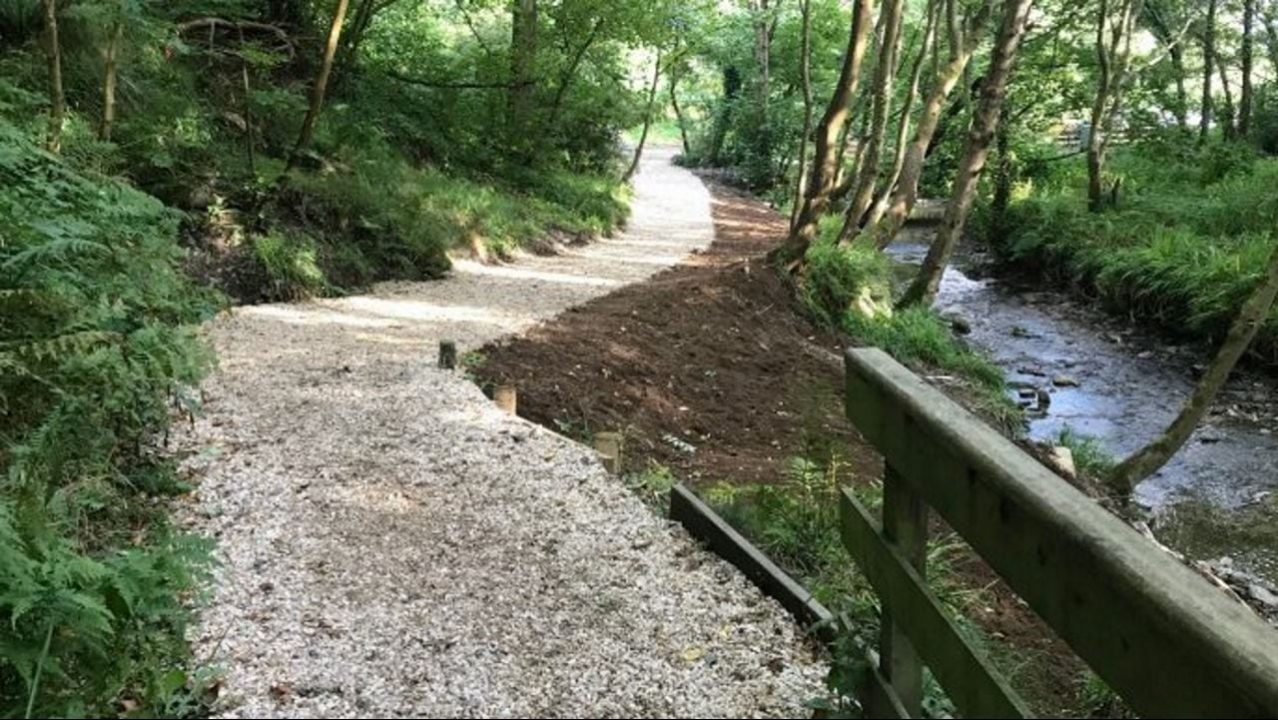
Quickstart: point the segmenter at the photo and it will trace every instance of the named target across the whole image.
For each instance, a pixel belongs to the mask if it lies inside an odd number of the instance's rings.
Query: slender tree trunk
[[[1185,443],[1206,414],[1231,372],[1269,316],[1278,292],[1278,248],[1276,248],[1269,261],[1266,275],[1240,310],[1214,359],[1200,379],[1176,418],[1163,434],[1119,464],[1108,477],[1108,484],[1120,495],[1129,495],[1136,485],[1166,464]]]
[[[1101,0],[1097,20],[1096,49],[1099,71],[1098,85],[1091,113],[1091,124],[1087,147],[1088,187],[1089,209],[1093,212],[1102,212],[1106,206],[1103,182],[1109,134],[1115,119],[1121,110],[1123,93],[1127,81],[1132,39],[1135,32],[1135,20],[1139,13],[1139,0],[1118,0],[1116,17],[1110,17],[1110,6],[1108,0]]]
[[[243,51],[246,46],[242,25],[236,25],[241,54],[241,79],[245,125],[245,142],[247,158],[250,174],[254,179],[257,175],[256,166],[254,126],[249,68],[249,63]]]
[[[867,233],[861,234],[879,250],[889,245],[905,224],[918,198],[918,190],[927,153],[939,123],[942,110],[946,100],[960,79],[978,44],[984,23],[982,17],[960,40],[959,46],[951,49],[950,58],[938,71],[921,112],[913,138],[908,148],[896,189],[881,220]]]
[[[507,128],[513,146],[526,149],[532,141],[530,134],[535,103],[533,76],[538,45],[538,9],[537,0],[511,0],[512,15],[511,56],[511,86],[508,97],[508,109]]]
[[[910,126],[911,112],[918,94],[924,64],[934,37],[939,9],[938,0],[930,0],[922,43],[911,70],[910,84],[903,103],[895,140],[895,152],[892,169],[866,218],[864,227],[873,227],[881,220],[887,209],[891,195],[901,176],[906,156]]]
[[[995,162],[994,190],[991,202],[991,219],[988,239],[992,244],[1001,242],[1005,236],[1006,216],[1010,203],[1013,181],[1013,163],[1010,138],[1011,114],[1006,103],[1002,109],[995,140],[996,164]]]
[[[124,26],[124,21],[121,17],[116,22],[107,45],[103,52],[104,64],[103,103],[103,111],[98,131],[99,140],[110,142],[116,112],[116,95],[118,64],[118,56],[122,45]]]
[[[901,306],[916,304],[930,305],[934,299],[943,274],[963,229],[975,197],[977,188],[998,124],[1006,92],[1006,85],[1014,64],[1019,44],[1024,34],[1033,0],[1005,0],[1003,21],[986,76],[981,84],[981,96],[977,106],[963,156],[957,169],[953,192],[942,223],[916,278],[900,301]]]
[[[1093,212],[1101,212],[1104,208],[1103,172],[1104,168],[1104,138],[1105,110],[1108,106],[1113,78],[1112,53],[1107,32],[1109,21],[1109,0],[1100,0],[1097,17],[1095,49],[1098,63],[1098,83],[1091,110],[1087,152],[1088,186],[1089,209]]]
[[[1207,140],[1214,111],[1212,99],[1212,80],[1215,69],[1215,23],[1217,0],[1209,0],[1206,18],[1202,32],[1202,41],[1204,61],[1200,114],[1199,141],[1203,143]]]
[[[62,80],[61,56],[57,14],[57,0],[42,0],[44,9],[45,31],[44,39],[48,65],[48,77],[50,105],[45,146],[47,150],[53,153],[60,153],[65,109],[65,98]]]
[[[707,159],[710,166],[715,167],[720,166],[723,146],[741,86],[740,75],[735,66],[729,65],[722,68],[722,77],[723,97],[713,125],[709,150]]]
[[[562,75],[551,104],[546,124],[549,131],[553,132],[556,127],[561,110],[568,91],[576,77],[579,68],[588,50],[595,42],[604,23],[604,19],[599,19],[594,24],[589,34],[573,55],[572,59]]]
[[[365,33],[378,9],[376,5],[377,0],[364,0],[357,5],[339,49],[338,57],[335,61],[334,82],[340,86],[341,81],[348,76],[350,71],[358,60],[359,48]]]
[[[300,158],[301,153],[307,149],[313,140],[315,126],[322,108],[337,49],[340,41],[342,28],[348,8],[349,0],[338,0],[330,28],[321,67],[312,90],[309,108],[302,125],[298,140],[290,156],[285,171],[285,175],[293,169]]]
[[[1179,43],[1175,43],[1169,51],[1176,83],[1177,99],[1177,105],[1175,111],[1178,126],[1184,131],[1189,131],[1188,112],[1188,94],[1186,84],[1186,75],[1187,71],[1185,66],[1183,49]]]
[[[798,166],[796,174],[795,189],[790,217],[789,228],[793,230],[798,220],[807,181],[807,151],[812,131],[813,95],[811,80],[811,0],[802,0],[801,9],[802,24],[801,32],[800,70],[804,109],[802,133],[798,145]]]
[[[1226,139],[1234,139],[1237,135],[1236,117],[1232,89],[1228,78],[1227,69],[1222,55],[1217,52],[1216,57],[1224,104],[1222,110],[1224,115],[1222,129],[1223,134]]]
[[[771,162],[770,97],[771,90],[770,73],[772,22],[768,0],[755,0],[755,45],[754,49],[756,68],[756,113],[753,143],[753,149],[758,161],[757,167],[769,167]],[[762,180],[770,180],[773,178],[758,178]]]
[[[1145,11],[1142,15],[1155,39],[1166,48],[1172,64],[1176,90],[1176,104],[1173,109],[1179,128],[1189,131],[1188,112],[1189,103],[1186,83],[1187,73],[1185,65],[1182,38],[1173,28],[1173,20],[1168,17],[1169,8],[1165,3],[1151,0],[1145,3]]]
[[[1253,101],[1253,41],[1256,6],[1256,0],[1243,0],[1243,26],[1240,50],[1242,81],[1238,120],[1238,134],[1245,138],[1250,136]]]
[[[873,0],[856,0],[852,11],[852,25],[839,79],[832,97],[817,127],[811,171],[800,213],[786,243],[777,254],[777,258],[792,263],[801,260],[812,240],[816,237],[818,222],[826,210],[838,176],[839,137],[848,115],[859,81],[868,38],[872,28]]]
[[[662,55],[659,48],[655,61],[652,81],[648,94],[647,103],[641,135],[634,152],[631,163],[621,179],[623,183],[629,182],[637,172],[650,128],[655,108],[655,99],[660,80],[661,62]]]
[[[885,0],[881,13],[883,18],[883,34],[878,61],[874,76],[874,94],[871,129],[859,167],[856,189],[847,209],[845,221],[839,236],[840,242],[845,242],[859,227],[862,218],[872,203],[879,175],[880,156],[886,132],[894,86],[894,78],[901,35],[901,29],[905,0]]]
[[[1271,8],[1264,15],[1263,22],[1266,32],[1266,44],[1268,51],[1270,63],[1272,68],[1278,69],[1278,5],[1271,5]]]
[[[692,154],[691,147],[686,127],[686,123],[678,101],[677,88],[678,75],[672,72],[670,77],[669,88],[669,92],[671,104],[676,116],[676,120],[680,131],[683,153],[686,158],[690,158]]]

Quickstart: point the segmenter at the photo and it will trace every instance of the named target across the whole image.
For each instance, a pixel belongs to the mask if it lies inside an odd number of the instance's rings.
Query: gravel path
[[[445,282],[383,285],[370,295],[316,303],[247,307],[219,319],[209,329],[222,363],[206,388],[206,411],[181,443],[192,454],[183,467],[200,479],[192,522],[217,539],[221,568],[213,597],[193,635],[197,653],[216,658],[228,672],[217,711],[224,717],[801,717],[803,702],[820,693],[824,671],[787,615],[730,568],[653,514],[606,472],[588,449],[498,410],[464,377],[433,368],[438,339],[455,337],[464,352],[624,284],[639,281],[712,241],[709,193],[693,175],[669,164],[669,153],[656,149],[637,176],[634,215],[626,234],[558,256],[529,258],[506,267],[461,263]]]

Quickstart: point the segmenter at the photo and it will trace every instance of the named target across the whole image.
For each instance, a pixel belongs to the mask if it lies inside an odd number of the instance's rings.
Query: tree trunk
[[[1256,0],[1244,0],[1243,7],[1243,26],[1240,50],[1240,56],[1242,77],[1241,93],[1238,118],[1238,134],[1245,138],[1250,136],[1254,89],[1252,80],[1253,68],[1253,41]]]
[[[798,166],[796,174],[795,190],[790,217],[789,228],[793,230],[797,222],[807,181],[807,150],[812,131],[813,97],[810,68],[811,64],[811,0],[802,0],[801,11],[802,15],[800,69],[804,108],[802,133],[799,140],[798,153]]]
[[[1188,132],[1188,93],[1186,85],[1187,72],[1185,66],[1182,39],[1173,29],[1174,19],[1168,17],[1170,10],[1167,4],[1154,1],[1146,1],[1142,15],[1151,33],[1159,43],[1166,47],[1172,64],[1176,87],[1176,105],[1173,109],[1179,127]]]
[[[1087,147],[1088,192],[1089,210],[1093,212],[1100,212],[1105,208],[1103,184],[1104,158],[1104,126],[1105,110],[1109,103],[1113,77],[1111,50],[1106,32],[1109,21],[1109,0],[1100,0],[1097,17],[1095,49],[1098,63],[1098,81],[1090,116],[1090,123]]]
[[[691,147],[686,127],[686,123],[679,104],[676,87],[678,78],[676,74],[672,73],[670,77],[669,90],[671,104],[676,116],[676,120],[680,131],[683,153],[686,158],[690,158],[692,154]]]
[[[862,234],[880,250],[889,245],[904,225],[918,198],[918,189],[928,149],[938,126],[945,101],[963,75],[964,70],[979,43],[985,16],[981,16],[972,28],[968,29],[957,48],[952,48],[949,60],[939,68],[921,112],[915,132],[906,154],[896,189],[881,220],[867,233]]]
[[[832,97],[817,127],[811,171],[799,215],[786,243],[777,253],[777,259],[792,263],[801,260],[812,240],[816,237],[818,222],[826,210],[838,176],[839,137],[848,115],[859,81],[868,37],[872,28],[873,0],[855,0],[852,15],[852,24],[839,78]]]
[[[975,197],[977,188],[998,124],[1009,78],[1020,42],[1024,34],[1033,0],[1005,0],[1003,21],[986,76],[981,84],[981,94],[969,133],[963,157],[957,169],[953,192],[940,227],[916,278],[900,301],[901,306],[916,304],[930,305],[934,299],[945,269],[963,229]]]
[[[42,0],[44,9],[45,31],[45,46],[48,65],[48,81],[50,100],[50,105],[45,146],[48,151],[54,153],[60,152],[65,111],[65,98],[62,80],[61,56],[57,14],[57,0]]]
[[[103,52],[104,64],[103,103],[103,111],[98,131],[99,139],[106,142],[110,141],[116,113],[116,96],[118,61],[118,56],[122,45],[124,26],[124,18],[118,18],[116,22],[107,45]]]
[[[349,75],[350,70],[358,60],[359,48],[365,33],[378,9],[376,5],[377,0],[364,0],[356,8],[340,49],[339,58],[335,63],[335,74],[339,80]],[[391,4],[388,2],[383,6]]]
[[[1266,275],[1240,310],[1217,354],[1197,384],[1176,418],[1163,434],[1119,464],[1108,477],[1108,483],[1114,491],[1122,495],[1129,495],[1136,485],[1166,464],[1184,444],[1205,415],[1236,364],[1245,352],[1268,317],[1278,291],[1278,247],[1270,257]]]
[[[772,20],[769,10],[769,0],[755,0],[755,42],[754,51],[756,67],[756,109],[757,115],[754,128],[753,149],[760,161],[760,167],[770,164],[771,150],[770,115],[770,71]]]
[[[252,110],[251,87],[250,83],[249,64],[247,59],[243,52],[246,45],[242,26],[237,23],[236,27],[241,51],[241,79],[243,98],[243,105],[245,124],[245,139],[247,159],[250,174],[254,179],[257,175],[256,168],[254,126],[254,120]]]
[[[582,61],[590,48],[596,41],[604,23],[603,19],[598,19],[593,25],[589,34],[573,55],[572,59],[562,74],[550,107],[546,123],[548,132],[554,132],[556,128],[563,103],[568,91],[576,77]],[[672,100],[674,98],[672,85]],[[672,83],[674,79],[672,74]],[[676,105],[676,113],[678,109]]]
[[[714,168],[720,165],[723,145],[732,116],[732,112],[741,87],[740,74],[735,66],[729,65],[723,68],[722,75],[723,98],[712,129],[709,151],[707,156],[708,164]]]
[[[338,0],[334,13],[320,71],[312,89],[309,108],[302,125],[298,140],[291,154],[285,171],[285,175],[295,167],[301,153],[307,149],[313,140],[315,125],[322,108],[337,49],[339,44],[342,28],[348,8],[349,0]]]
[[[1266,30],[1266,44],[1268,51],[1270,63],[1272,68],[1278,68],[1278,6],[1271,6],[1271,9],[1265,14],[1263,22]]]
[[[637,172],[650,128],[655,107],[655,98],[659,84],[661,64],[661,52],[659,48],[654,64],[653,78],[649,90],[644,120],[640,138],[637,144],[630,164],[622,178],[623,183],[629,182]]]
[[[1178,42],[1170,48],[1169,52],[1176,80],[1177,100],[1177,105],[1174,109],[1178,125],[1183,131],[1189,131],[1188,112],[1188,94],[1186,84],[1186,72],[1183,49]]]
[[[1212,91],[1212,80],[1215,67],[1215,21],[1217,0],[1209,0],[1206,19],[1202,33],[1202,40],[1204,63],[1200,112],[1199,142],[1205,142],[1209,134],[1213,112]]]
[[[1234,139],[1237,135],[1236,118],[1232,90],[1227,73],[1227,69],[1222,55],[1217,52],[1216,57],[1219,76],[1224,101],[1223,110],[1222,132],[1226,139]]]
[[[510,57],[511,67],[511,85],[508,96],[508,108],[507,129],[512,145],[526,150],[532,140],[530,133],[535,104],[533,77],[538,44],[538,11],[537,0],[511,0],[512,14],[512,28]]]
[[[895,140],[895,152],[892,169],[866,218],[864,227],[872,227],[880,221],[887,209],[891,195],[901,176],[908,146],[911,112],[918,94],[923,67],[935,34],[939,5],[937,0],[930,0],[922,43],[911,70],[910,84],[903,102]]]
[[[1097,19],[1096,50],[1099,72],[1098,85],[1091,112],[1087,151],[1089,211],[1102,212],[1106,206],[1103,181],[1109,134],[1112,125],[1121,108],[1123,92],[1127,79],[1132,37],[1135,32],[1135,20],[1138,14],[1138,0],[1118,0],[1117,17],[1111,19],[1109,0],[1101,0]]]
[[[1013,181],[1013,163],[1011,152],[1010,132],[1011,116],[1006,103],[1002,109],[995,140],[996,159],[993,195],[991,201],[991,217],[988,240],[993,244],[1001,242],[1004,238],[1007,212],[1010,205]]]
[[[879,175],[879,167],[883,141],[886,135],[888,119],[894,87],[894,79],[901,35],[901,29],[905,0],[885,0],[882,10],[883,30],[878,61],[874,75],[874,94],[871,129],[859,167],[855,191],[847,209],[845,221],[839,237],[840,242],[845,242],[859,226],[862,218],[872,203]]]

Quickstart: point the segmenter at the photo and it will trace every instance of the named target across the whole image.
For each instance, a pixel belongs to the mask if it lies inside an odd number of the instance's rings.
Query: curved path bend
[[[731,568],[649,511],[582,446],[498,410],[463,375],[434,368],[438,339],[455,338],[464,352],[675,264],[713,240],[709,193],[695,176],[670,164],[670,152],[656,148],[637,177],[633,217],[624,235],[561,254],[492,267],[461,261],[446,281],[384,285],[370,295],[310,303],[245,307],[216,320],[208,330],[222,362],[206,387],[206,411],[181,443],[191,454],[184,467],[199,479],[192,522],[217,540],[220,567],[212,598],[192,636],[197,652],[227,671],[217,710],[224,717],[802,717],[802,703],[820,692],[825,672],[788,616]]]

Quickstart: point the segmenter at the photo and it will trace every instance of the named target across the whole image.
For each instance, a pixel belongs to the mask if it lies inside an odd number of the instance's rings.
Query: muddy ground
[[[603,430],[624,432],[626,470],[642,470],[650,460],[659,462],[694,484],[724,481],[744,483],[775,482],[781,475],[783,462],[816,433],[863,450],[853,454],[859,468],[872,473],[879,461],[861,444],[843,414],[839,394],[842,381],[841,339],[803,319],[787,281],[772,271],[764,256],[785,233],[785,221],[765,206],[721,185],[715,187],[713,206],[717,241],[707,250],[641,284],[630,286],[571,310],[522,337],[483,348],[484,363],[476,372],[482,382],[516,385],[521,416],[583,440]]]

